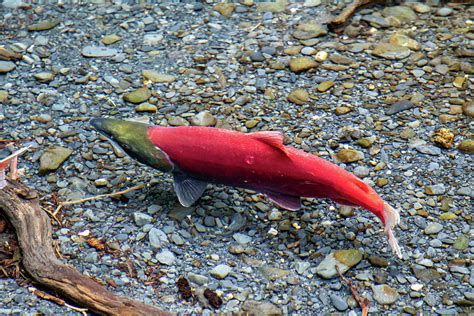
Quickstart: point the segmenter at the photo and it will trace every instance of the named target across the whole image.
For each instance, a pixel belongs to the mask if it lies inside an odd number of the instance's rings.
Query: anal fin
[[[269,199],[281,207],[285,209],[295,211],[300,209],[301,208],[301,204],[300,197],[296,196],[281,194],[281,193],[265,191],[264,193],[268,198]]]
[[[174,173],[174,189],[177,195],[179,201],[183,206],[188,207],[190,206],[201,197],[205,190],[207,186],[207,182],[201,181],[188,176],[183,173]]]

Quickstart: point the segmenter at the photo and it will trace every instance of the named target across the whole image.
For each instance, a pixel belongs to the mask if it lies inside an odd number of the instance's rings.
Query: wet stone
[[[6,61],[0,60],[0,74],[9,72],[16,68],[16,66],[13,62],[9,61]]]
[[[372,54],[376,56],[385,58],[391,60],[403,59],[409,56],[411,53],[410,49],[404,46],[395,45],[387,43],[383,43],[379,44],[373,49]]]
[[[301,88],[294,89],[296,90],[291,91],[287,98],[289,102],[296,103],[294,104],[302,105],[308,103],[309,99],[309,94],[306,90]]]
[[[40,158],[40,163],[39,174],[43,175],[57,170],[71,155],[73,151],[71,149],[58,146],[52,146],[47,149],[43,153]]]
[[[116,49],[99,46],[87,46],[82,49],[81,53],[84,57],[95,58],[103,58],[112,57],[118,54],[118,50]]]
[[[389,305],[394,303],[399,299],[399,295],[397,291],[393,288],[387,285],[383,284],[384,285],[373,285],[372,288],[374,295],[374,299],[380,304],[385,305]]]
[[[212,276],[217,279],[223,279],[229,275],[232,271],[232,269],[230,266],[223,264],[219,264],[210,270],[209,273]]]
[[[176,261],[176,257],[171,251],[167,250],[164,250],[156,254],[155,258],[162,264],[167,265],[172,265]]]
[[[331,296],[331,301],[335,308],[339,311],[344,311],[348,309],[348,305],[346,301],[346,300],[339,296],[334,294],[332,295]]]
[[[387,115],[391,115],[396,114],[403,111],[410,109],[413,107],[413,103],[411,101],[407,100],[401,100],[397,102],[396,102],[389,107],[386,112]]]
[[[316,267],[316,273],[320,276],[326,279],[332,278],[338,275],[337,273],[336,266],[337,265],[342,273],[347,271],[362,260],[362,252],[353,248],[348,250],[338,250],[332,253],[325,257],[323,261]]]
[[[308,57],[298,57],[291,59],[289,63],[290,70],[296,73],[299,73],[317,67],[318,63],[312,59]]]

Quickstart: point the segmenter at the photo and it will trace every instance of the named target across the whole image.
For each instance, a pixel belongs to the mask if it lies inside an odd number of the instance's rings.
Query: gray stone
[[[438,223],[434,222],[429,224],[428,225],[424,230],[424,233],[428,235],[431,234],[436,234],[438,233],[443,229],[443,225],[442,225]]]
[[[12,62],[8,61],[4,61],[0,60],[0,74],[2,73],[6,73],[14,69],[15,69],[16,65]]]
[[[138,212],[134,212],[133,216],[135,221],[136,225],[141,227],[147,224],[150,224],[152,220],[152,217],[149,215],[144,213]]]
[[[391,287],[385,284],[381,285],[373,285],[372,288],[374,295],[374,299],[380,304],[385,305],[389,305],[394,303],[398,300],[399,296],[399,295],[397,291]]]
[[[148,234],[150,245],[154,248],[161,248],[169,243],[167,236],[162,230],[152,227],[154,228],[151,228]]]
[[[233,234],[233,237],[238,243],[243,245],[247,244],[252,241],[252,238],[250,236],[240,233],[237,233]]]
[[[210,275],[217,279],[223,279],[228,276],[232,269],[230,266],[224,264],[220,264],[216,266],[209,271]]]
[[[397,102],[396,102],[389,107],[386,112],[387,115],[392,115],[412,108],[413,107],[413,103],[411,101],[407,100],[401,100]]]
[[[203,275],[197,274],[190,272],[187,274],[187,278],[192,282],[199,285],[204,285],[209,282],[209,278]]]
[[[164,250],[159,253],[156,254],[155,258],[161,263],[167,265],[171,265],[176,261],[176,257],[175,256],[171,251],[167,250]]]
[[[87,46],[83,48],[81,52],[84,57],[95,58],[101,58],[112,57],[118,54],[118,50],[113,48],[98,46]]]
[[[154,46],[160,43],[163,39],[163,35],[158,33],[148,33],[144,35],[144,39],[143,42],[145,45]]]

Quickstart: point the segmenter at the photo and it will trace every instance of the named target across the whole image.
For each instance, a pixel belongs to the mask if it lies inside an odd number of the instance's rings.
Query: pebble
[[[372,290],[374,294],[374,299],[380,304],[385,305],[389,305],[394,303],[399,299],[399,295],[397,291],[393,288],[385,284],[381,285],[372,285]]]
[[[148,233],[148,235],[149,241],[151,246],[156,249],[159,249],[165,246],[169,243],[169,241],[166,234],[161,230],[157,228],[153,227],[153,229],[152,227]]]
[[[329,81],[324,81],[319,84],[316,89],[320,92],[324,92],[328,90],[335,85],[334,81],[328,80]]]
[[[60,24],[60,21],[58,20],[45,20],[28,26],[28,31],[42,31],[49,30],[55,27]]]
[[[457,148],[460,151],[463,153],[472,154],[474,154],[474,139],[463,139],[459,144]]]
[[[155,258],[162,264],[167,265],[173,265],[176,260],[176,258],[174,254],[170,251],[168,250],[164,250],[156,254]]]
[[[190,271],[187,275],[188,280],[198,285],[204,285],[208,283],[209,282],[209,278],[203,275],[198,274],[191,272]]]
[[[452,8],[446,7],[442,7],[444,8],[440,8],[436,11],[436,15],[446,17],[444,16],[448,16],[452,14],[453,10]]]
[[[102,39],[102,43],[105,45],[110,45],[115,43],[121,40],[122,38],[119,36],[115,34],[111,34],[113,35],[108,35],[103,37]]]
[[[156,33],[146,33],[144,36],[143,40],[143,44],[145,45],[152,46],[158,45],[163,39],[164,38],[162,34]]]
[[[267,316],[282,316],[283,314],[282,310],[273,304],[269,302],[262,301],[246,300],[242,305],[242,309],[240,310],[246,314],[252,315]]]
[[[315,272],[323,278],[327,279],[332,278],[338,275],[336,268],[336,265],[339,266],[341,273],[345,273],[347,271],[353,266],[359,263],[362,259],[362,252],[353,248],[348,250],[338,250],[332,253],[325,257],[321,263],[317,266]]]
[[[308,57],[297,57],[290,60],[289,63],[290,70],[294,72],[295,73],[301,73],[301,72],[309,70],[318,66],[318,64],[315,60],[311,59]]]
[[[136,104],[144,102],[148,100],[151,96],[151,91],[147,88],[149,87],[143,87],[123,95],[123,99],[126,101]]]
[[[135,107],[135,111],[138,112],[149,112],[154,113],[158,110],[157,106],[154,105],[147,102],[144,102]]]
[[[446,190],[446,188],[444,184],[440,183],[441,184],[437,184],[428,186],[425,187],[425,193],[429,195],[441,195],[445,194]]]
[[[428,224],[426,228],[424,229],[424,233],[428,235],[432,234],[436,234],[443,230],[443,225],[442,225],[439,223],[434,222],[429,224]]]
[[[217,121],[215,117],[210,113],[206,111],[202,111],[195,116],[193,117],[192,122],[191,120],[192,125],[201,126],[213,126],[215,125]]]
[[[232,269],[230,266],[223,264],[219,264],[211,269],[209,272],[210,275],[217,279],[223,279],[227,277],[232,271]]]
[[[133,215],[135,223],[137,226],[141,227],[145,225],[150,224],[152,220],[152,218],[150,215],[140,212],[134,212]]]
[[[16,68],[16,66],[13,62],[0,60],[0,74],[9,72]]]
[[[345,163],[350,163],[358,161],[364,159],[364,155],[362,152],[352,149],[341,149],[336,155],[337,159],[342,162]]]
[[[329,297],[331,297],[331,301],[335,308],[339,311],[343,311],[347,310],[349,306],[348,305],[346,301],[346,300],[339,296],[334,294]]]
[[[81,53],[84,57],[95,58],[104,58],[116,56],[118,54],[118,50],[116,49],[106,47],[98,46],[87,46],[82,49]]]
[[[403,23],[410,22],[411,22],[417,19],[417,16],[415,12],[410,8],[406,6],[393,6],[391,7],[385,7],[382,12],[384,16],[389,17],[387,16],[394,17]]]
[[[234,11],[236,7],[236,4],[232,3],[218,3],[218,4],[214,6],[214,10],[218,12],[222,15],[226,17],[230,17]]]
[[[317,53],[317,50],[312,47],[303,47],[301,50],[301,54],[306,55],[313,55]]]
[[[403,59],[411,55],[411,50],[405,46],[395,45],[388,43],[380,43],[372,50],[372,54],[376,56],[385,58],[391,60]]]
[[[416,146],[416,150],[424,154],[436,156],[441,154],[441,150],[437,147],[432,145],[418,145],[420,146]]]
[[[237,233],[233,234],[234,241],[235,239],[239,244],[244,245],[249,243],[253,240],[252,239],[250,236],[240,233]]]
[[[468,101],[470,102],[465,101],[462,107],[463,114],[470,117],[474,117],[474,101]]]
[[[289,102],[296,103],[294,104],[302,105],[308,103],[309,99],[309,94],[305,89],[301,88],[297,88],[290,92],[290,93],[287,98]]]
[[[44,151],[40,158],[39,174],[42,175],[55,171],[70,157],[73,152],[71,149],[58,146],[51,146]]]
[[[162,73],[154,70],[148,69],[142,71],[142,76],[146,79],[156,83],[170,83],[175,81],[176,77],[172,75]]]
[[[386,114],[389,115],[393,115],[398,113],[412,108],[413,107],[413,103],[411,101],[407,100],[400,100],[391,105],[386,111]]]

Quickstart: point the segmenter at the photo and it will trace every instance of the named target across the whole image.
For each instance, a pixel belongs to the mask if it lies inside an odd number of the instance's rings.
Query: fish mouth
[[[89,123],[97,130],[101,133],[110,138],[112,136],[109,130],[106,126],[106,123],[107,119],[96,118],[92,118]]]

